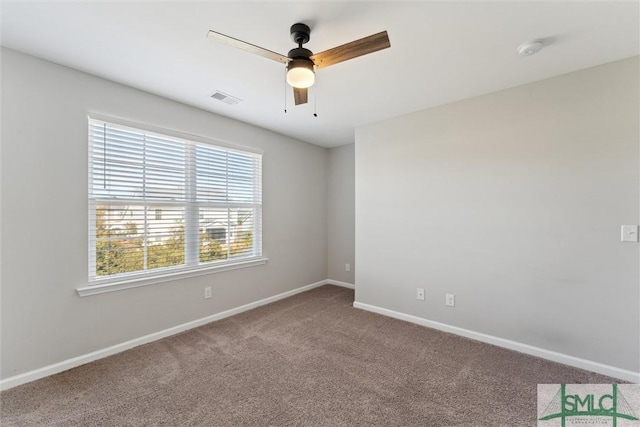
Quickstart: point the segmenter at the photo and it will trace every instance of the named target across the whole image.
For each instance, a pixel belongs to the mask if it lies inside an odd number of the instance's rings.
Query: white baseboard
[[[576,357],[501,338],[430,320],[355,301],[353,307],[420,325],[494,345],[548,360],[616,378],[635,383],[640,383],[640,373],[631,371]]]
[[[87,363],[113,355],[135,347],[167,337],[172,335],[247,311],[327,284],[327,279],[305,286],[231,309],[209,316],[147,335],[109,347],[72,358],[47,366],[0,380],[0,391],[5,390],[55,374],[62,372]]]
[[[326,282],[328,284],[342,287],[351,289],[355,289],[355,285],[347,282],[344,282],[331,279],[327,279]]]

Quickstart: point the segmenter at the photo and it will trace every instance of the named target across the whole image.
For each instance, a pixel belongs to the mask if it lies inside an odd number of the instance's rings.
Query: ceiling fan
[[[287,73],[286,77],[287,83],[293,87],[295,105],[300,105],[308,102],[308,88],[315,83],[315,71],[314,67],[319,69],[390,47],[390,42],[386,30],[316,54],[301,46],[310,40],[310,28],[306,24],[296,23],[290,27],[291,38],[299,47],[290,50],[286,56],[214,31],[210,30],[207,36],[237,48],[283,63],[287,65]]]

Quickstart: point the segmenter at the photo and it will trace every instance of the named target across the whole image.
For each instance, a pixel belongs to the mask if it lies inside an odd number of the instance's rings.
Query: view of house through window
[[[90,281],[132,275],[156,274],[167,269],[178,270],[261,256],[261,155],[174,138],[101,121],[89,119],[90,154],[89,202],[90,268]]]

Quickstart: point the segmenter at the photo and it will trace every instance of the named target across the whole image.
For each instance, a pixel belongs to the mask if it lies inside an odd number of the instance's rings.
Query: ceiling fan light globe
[[[313,69],[313,65],[310,61],[302,60],[293,60],[288,64],[286,79],[288,84],[296,88],[307,88],[312,86],[315,81],[315,75]]]

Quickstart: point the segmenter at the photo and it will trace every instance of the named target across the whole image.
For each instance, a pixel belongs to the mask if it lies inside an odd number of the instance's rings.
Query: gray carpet
[[[324,286],[278,302],[152,343],[4,392],[0,396],[2,426],[218,426],[239,425],[256,426],[279,425],[337,426],[344,425],[498,426],[536,426],[536,388],[538,383],[612,383],[614,379],[352,308],[353,291],[332,286]]]

